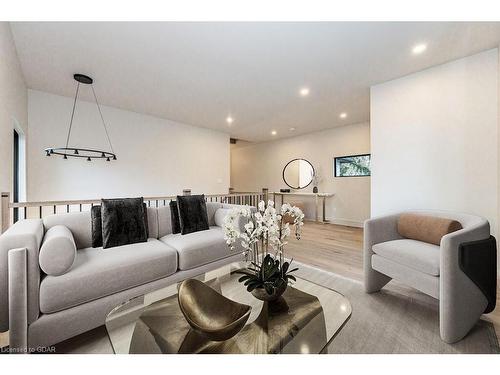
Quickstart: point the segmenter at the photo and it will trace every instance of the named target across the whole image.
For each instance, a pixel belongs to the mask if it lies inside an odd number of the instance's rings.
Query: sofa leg
[[[441,339],[445,342],[451,344],[459,341],[465,337],[478,321],[488,305],[488,301],[481,291],[463,274],[458,274],[454,281],[458,286],[456,289],[446,288],[441,285],[441,290],[439,303],[440,333]]]
[[[379,292],[391,279],[391,278],[377,271],[373,270],[370,265],[370,268],[365,268],[364,273],[364,287],[366,293],[372,293]]]
[[[8,278],[9,284],[9,349],[11,353],[27,353],[28,346],[27,333],[28,329],[27,318],[27,249],[24,248],[9,250],[8,257],[8,265],[9,273]],[[15,270],[15,272],[10,272],[10,270]]]

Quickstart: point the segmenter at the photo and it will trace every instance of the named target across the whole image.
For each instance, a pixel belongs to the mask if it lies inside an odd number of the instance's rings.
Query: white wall
[[[439,66],[389,82],[371,87],[371,127],[372,173],[371,205],[373,216],[410,208],[423,208],[453,210],[485,216],[490,222],[493,233],[497,233],[498,181],[498,50],[494,49]]]
[[[28,200],[55,200],[109,197],[167,195],[181,194],[183,188],[191,188],[194,193],[227,193],[229,185],[229,135],[220,132],[186,125],[137,113],[104,106],[102,111],[118,161],[109,162],[99,160],[88,162],[84,159],[71,158],[64,160],[60,157],[46,157],[43,149],[47,147],[61,147],[65,145],[73,99],[28,89],[29,102],[28,109],[29,114],[30,140],[28,147],[29,165]],[[87,102],[78,102],[71,135],[70,146],[108,149],[106,138],[95,103]]]
[[[322,178],[319,188],[320,192],[335,192],[335,197],[329,199],[326,211],[326,217],[336,223],[360,226],[364,220],[370,216],[370,177],[335,178],[333,174],[333,158],[337,156],[370,153],[370,128],[368,123],[359,124],[339,127],[328,130],[270,142],[233,147],[231,151],[231,185],[237,191],[254,191],[266,187],[273,191],[277,191],[281,188],[287,188],[282,179],[282,171],[287,162],[295,158],[303,158],[309,160]],[[307,218],[313,218],[314,207],[312,198],[296,198],[307,204],[306,213]],[[302,191],[312,192],[312,184]]]
[[[8,22],[0,22],[0,192],[13,192],[13,129],[15,128],[22,134],[27,135],[27,91],[10,28]],[[21,162],[24,163],[24,158],[21,158]],[[26,176],[21,176],[21,178],[26,178]]]
[[[13,182],[13,130],[16,122],[22,132],[27,133],[27,92],[23,76],[8,22],[0,22],[0,191],[4,192],[12,192]]]

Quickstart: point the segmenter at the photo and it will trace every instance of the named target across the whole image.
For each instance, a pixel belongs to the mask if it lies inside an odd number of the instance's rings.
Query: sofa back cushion
[[[458,221],[450,219],[410,213],[405,213],[400,215],[398,222],[398,232],[403,237],[429,243],[436,245],[440,245],[441,238],[447,234],[462,229],[462,225]]]
[[[213,226],[217,225],[215,221],[215,216],[216,212],[218,209],[223,207],[222,203],[215,202],[211,202],[207,201],[206,203],[209,226]]]
[[[158,207],[157,211],[158,213],[158,238],[161,238],[167,235],[172,233],[171,214],[170,208],[168,204],[167,205]]]
[[[222,228],[224,227],[224,223],[225,217],[233,210],[230,208],[219,208],[215,213],[215,225],[220,227]]]
[[[91,223],[91,214],[89,210],[85,212],[74,212],[50,215],[43,218],[43,222],[45,230],[46,231],[57,225],[64,225],[70,230],[73,236],[77,249],[87,248],[92,246]]]

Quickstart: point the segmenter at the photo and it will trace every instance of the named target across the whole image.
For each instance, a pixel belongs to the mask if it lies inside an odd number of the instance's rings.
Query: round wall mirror
[[[283,179],[287,186],[294,189],[302,189],[308,186],[313,180],[315,172],[313,167],[311,163],[304,159],[293,159],[284,166],[283,173]]]

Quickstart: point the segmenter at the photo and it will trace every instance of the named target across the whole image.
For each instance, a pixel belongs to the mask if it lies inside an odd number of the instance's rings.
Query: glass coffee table
[[[244,263],[234,263],[193,278],[202,281],[228,298],[252,307],[251,314],[244,328],[231,339],[221,342],[209,341],[192,330],[183,315],[178,305],[177,284],[134,298],[118,306],[108,314],[105,325],[115,354],[155,354],[209,353],[226,354],[256,354],[279,353],[297,354],[302,353],[327,353],[329,344],[351,316],[352,309],[348,300],[342,295],[334,290],[297,277],[297,281],[287,288],[279,302],[268,304],[254,298],[238,280],[241,275],[233,272],[245,267]]]

